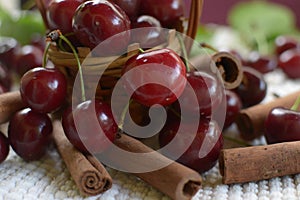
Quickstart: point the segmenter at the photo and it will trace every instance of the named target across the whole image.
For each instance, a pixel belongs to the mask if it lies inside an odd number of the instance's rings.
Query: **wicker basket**
[[[88,81],[85,81],[85,86],[88,91],[89,83],[94,84],[93,81],[99,79],[99,72],[104,69],[97,91],[97,96],[110,96],[113,87],[121,75],[121,69],[125,62],[132,56],[138,53],[139,45],[137,42],[128,46],[126,55],[121,56],[101,57],[92,57],[90,54],[90,49],[86,47],[77,47],[78,55],[81,62],[84,62],[84,74],[89,76]],[[182,49],[179,39],[176,35],[176,31],[183,32],[187,36],[186,45],[187,51],[191,47],[190,40],[195,38],[202,10],[203,0],[191,0],[189,19],[182,19],[182,26],[177,30],[169,30],[166,42],[152,48],[150,50],[157,48],[162,48],[166,47],[171,49],[180,54]],[[69,79],[70,90],[73,85],[74,78],[77,74],[78,68],[76,60],[72,52],[63,51],[59,49],[55,43],[52,43],[48,52],[48,58],[53,62],[55,66],[61,69]],[[46,24],[45,7],[42,0],[36,0],[36,3]]]

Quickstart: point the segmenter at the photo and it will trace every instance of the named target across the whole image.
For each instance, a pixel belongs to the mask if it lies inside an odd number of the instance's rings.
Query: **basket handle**
[[[190,12],[188,22],[187,32],[186,35],[193,39],[195,39],[197,33],[197,29],[200,22],[200,19],[202,14],[203,4],[203,0],[192,0],[191,3],[190,8]]]

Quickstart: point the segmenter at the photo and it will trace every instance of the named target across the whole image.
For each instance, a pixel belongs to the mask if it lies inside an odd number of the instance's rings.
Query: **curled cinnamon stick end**
[[[167,166],[158,170],[141,173],[134,173],[134,175],[140,178],[163,193],[169,196],[175,200],[187,200],[192,198],[201,187],[202,179],[200,175],[195,171],[187,167],[176,162],[172,162]],[[131,152],[140,153],[144,153],[153,152],[152,156],[145,158],[145,161],[138,161],[139,164],[144,165],[149,165],[156,162],[170,162],[170,160],[159,153],[153,150],[139,141],[131,137],[124,134],[122,134],[116,139],[115,144],[124,150]]]
[[[233,55],[227,52],[217,52],[211,56],[205,55],[201,55],[194,57],[190,59],[190,63],[198,70],[208,70],[214,73],[219,72],[225,88],[228,89],[233,89],[239,86],[242,80],[243,76],[242,65],[240,60],[238,59]]]
[[[237,117],[236,122],[241,137],[245,140],[252,140],[258,137],[263,135],[264,127],[264,123],[267,116],[271,110],[275,107],[281,106],[282,107],[289,108],[293,105],[296,100],[300,95],[300,91],[296,91],[296,92],[290,94],[276,99],[267,103],[257,105],[241,110]]]
[[[25,107],[25,106],[21,98],[20,92],[18,91],[12,91],[14,92],[9,92],[1,94],[0,97],[0,124],[7,122],[16,111],[20,110]]]
[[[300,149],[300,142],[299,141],[295,142],[288,142],[269,145],[227,149],[222,150],[219,161],[220,172],[223,177],[223,184],[241,183],[261,180],[288,175],[300,173],[300,159],[299,155]]]
[[[111,188],[112,184],[112,178],[108,173],[105,168],[96,158],[91,155],[85,155],[80,152],[76,149],[73,146],[68,140],[65,135],[60,121],[58,120],[54,120],[53,125],[53,134],[56,145],[59,152],[69,171],[79,190],[82,195],[87,196],[93,196],[104,192]]]
[[[242,65],[240,60],[238,59],[233,55],[227,52],[217,52],[212,56],[212,60],[215,62],[215,66],[211,66],[213,67],[217,67],[220,73],[223,80],[224,86],[227,89],[233,89],[239,86],[242,80],[243,76]]]

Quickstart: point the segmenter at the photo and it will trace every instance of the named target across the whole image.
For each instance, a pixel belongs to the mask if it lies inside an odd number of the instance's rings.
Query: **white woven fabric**
[[[132,175],[110,169],[108,169],[114,181],[112,188],[104,194],[92,197],[85,198],[80,195],[65,165],[54,147],[52,147],[44,158],[39,161],[26,163],[11,150],[8,158],[0,166],[0,200],[4,199],[13,200],[26,199],[31,200],[35,199],[48,200],[55,199],[59,200],[64,199],[80,199],[119,200],[167,200],[169,198],[147,184]],[[242,184],[237,184],[227,185],[221,184],[221,177],[218,170],[218,166],[203,175],[203,186],[192,200],[270,200],[287,200],[300,199],[300,174],[282,177]],[[287,80],[279,69],[265,76],[269,86],[268,91],[268,96],[265,101],[270,101],[273,97],[273,93],[280,95],[284,95],[300,89],[300,80],[295,81]],[[237,135],[234,126],[227,134]],[[254,141],[254,144],[260,144],[264,142],[263,138]]]

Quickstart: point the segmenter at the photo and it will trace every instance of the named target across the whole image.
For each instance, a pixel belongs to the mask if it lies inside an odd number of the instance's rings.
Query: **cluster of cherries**
[[[232,90],[226,90],[224,95],[222,85],[216,77],[208,72],[195,70],[186,65],[185,60],[172,50],[165,48],[147,51],[142,51],[137,55],[131,57],[125,64],[122,71],[122,82],[124,89],[131,97],[132,101],[148,110],[159,104],[166,109],[167,117],[166,122],[158,134],[160,147],[168,145],[177,136],[179,130],[184,132],[184,137],[174,145],[181,149],[187,148],[185,152],[175,160],[202,173],[212,168],[216,163],[223,145],[222,130],[230,126],[241,108],[248,107],[259,103],[265,98],[267,86],[263,78],[263,74],[273,70],[279,65],[286,72],[292,64],[299,62],[299,54],[286,53],[290,51],[298,53],[297,46],[287,42],[283,45],[278,38],[276,42],[278,54],[278,59],[274,60],[261,57],[255,60],[250,57],[246,60],[242,59],[244,75],[242,83],[236,88]],[[100,98],[86,99],[83,94],[79,104],[73,107],[67,104],[67,81],[65,75],[54,67],[48,66],[41,59],[43,55],[39,54],[40,63],[38,67],[31,63],[26,65],[28,70],[21,73],[20,92],[26,108],[16,113],[9,122],[8,133],[8,139],[0,134],[1,157],[6,158],[9,143],[17,154],[28,161],[38,159],[43,156],[51,141],[52,124],[51,119],[51,114],[63,108],[62,123],[65,134],[69,140],[76,148],[85,153],[104,153],[113,142],[122,127],[116,121],[110,104]],[[108,42],[104,52],[100,50],[95,53],[105,56],[122,52],[136,36],[130,35],[130,29],[144,27],[162,27],[173,28],[177,26],[184,14],[184,3],[180,0],[129,0],[93,0],[89,1],[79,0],[52,0],[47,3],[47,23],[49,30],[61,29],[61,32],[55,31],[49,34],[50,42],[64,41],[64,49],[71,50],[76,55],[74,47],[83,45],[92,49],[102,42]],[[213,119],[213,111],[218,109],[226,98],[226,115],[224,127]],[[205,141],[212,141],[210,150],[207,154],[200,157],[199,152]],[[141,41],[158,41],[150,34],[144,34]],[[167,156],[173,158],[173,151],[162,152]],[[184,119],[181,115],[182,111],[190,113]],[[185,143],[193,136],[195,137],[190,145]],[[197,128],[196,135],[193,128],[196,123]],[[108,39],[113,36],[113,40]],[[79,63],[79,72],[81,67]]]

